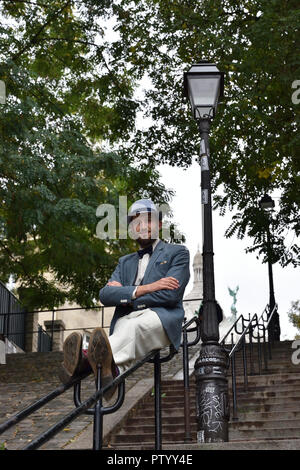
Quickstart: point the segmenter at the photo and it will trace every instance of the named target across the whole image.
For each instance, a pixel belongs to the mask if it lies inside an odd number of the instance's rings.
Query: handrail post
[[[101,313],[101,320],[102,322],[101,327],[104,328],[104,306],[102,306]]]
[[[235,351],[234,351],[231,357],[231,366],[232,384],[232,388],[233,408],[233,421],[234,421],[238,420],[237,413],[237,408],[236,389],[236,378],[235,359]],[[233,336],[233,332],[231,335],[232,344],[232,348],[234,347]]]
[[[100,396],[95,405],[94,413],[93,434],[93,450],[101,450],[102,448],[103,428],[103,424],[102,401],[102,396]],[[96,391],[98,392],[101,388],[101,366],[98,366],[97,370],[96,387]]]
[[[183,358],[184,380],[184,407],[185,429],[185,441],[187,442],[191,441],[190,413],[190,404],[189,381],[189,355],[188,351],[187,332],[185,327],[183,334]]]
[[[55,311],[53,308],[52,315],[51,332],[51,336],[50,351],[53,351],[54,335],[54,321]]]
[[[270,329],[268,329],[268,348],[269,356],[269,360],[272,360],[272,349],[271,338]]]
[[[258,328],[257,342],[258,354],[258,361],[259,371],[259,375],[261,375],[262,369],[261,351],[260,335],[259,327],[259,325]]]
[[[10,323],[11,319],[12,305],[12,298],[13,297],[9,296],[8,303],[8,309],[7,326],[7,338],[9,341],[10,337]]]
[[[250,374],[253,375],[254,375],[255,371],[254,372],[253,357],[253,340],[252,342],[253,336],[253,328],[251,324],[250,323],[249,330],[249,342],[250,364]]]
[[[248,382],[247,365],[247,360],[246,349],[246,345],[245,336],[243,339],[242,353],[243,355],[243,361],[244,379],[244,391],[246,392],[248,389]]]
[[[155,355],[154,362],[154,376],[155,410],[155,450],[161,450],[162,444],[162,437],[161,414],[161,371],[160,354],[159,352]]]
[[[263,345],[264,355],[265,371],[269,370],[268,369],[268,362],[266,346],[266,329],[264,323],[263,325]]]

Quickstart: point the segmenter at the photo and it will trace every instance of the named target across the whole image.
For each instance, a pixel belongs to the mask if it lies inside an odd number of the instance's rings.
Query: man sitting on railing
[[[104,306],[117,306],[111,323],[109,339],[102,328],[97,328],[92,332],[86,357],[81,351],[82,339],[80,333],[74,333],[67,338],[64,344],[64,359],[61,377],[64,382],[85,369],[90,364],[96,376],[97,368],[101,364],[101,385],[105,386],[112,381],[115,376],[124,371],[152,350],[161,349],[172,344],[177,351],[180,345],[182,324],[184,316],[182,301],[185,288],[190,278],[189,263],[189,250],[183,245],[179,245],[166,243],[159,239],[159,231],[162,226],[162,215],[150,200],[144,199],[135,202],[131,207],[128,216],[128,221],[137,235],[137,241],[142,248],[136,252],[121,257],[117,266],[107,284],[100,291],[100,300]],[[111,389],[107,393],[105,398],[109,399],[115,390]]]

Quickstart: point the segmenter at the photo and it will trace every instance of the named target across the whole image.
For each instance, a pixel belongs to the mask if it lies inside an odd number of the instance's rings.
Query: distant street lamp
[[[275,206],[275,202],[269,195],[265,194],[262,198],[259,203],[259,207],[266,213],[267,217],[266,236],[267,234],[267,252],[268,264],[269,286],[269,313],[268,315],[269,317],[276,306],[274,291],[273,275],[272,264],[271,258],[272,260],[272,248],[270,232],[270,225],[271,219],[269,216],[269,212],[271,212]],[[276,308],[269,326],[269,334],[274,341],[280,341],[280,327],[279,316]]]
[[[219,323],[222,319],[220,314],[221,310],[216,301],[215,294],[213,251],[212,213],[210,167],[209,136],[211,121],[215,116],[219,99],[223,97],[224,81],[224,74],[213,64],[206,61],[201,62],[191,66],[190,70],[184,73],[184,86],[185,96],[189,98],[193,115],[199,126],[201,141],[200,151],[201,171],[201,182],[203,221],[203,293],[201,338],[202,342],[198,359],[195,364],[197,420],[197,442],[220,442],[228,441],[228,422],[229,418],[228,399],[228,385],[226,375],[228,363],[228,356],[225,350],[219,345]]]

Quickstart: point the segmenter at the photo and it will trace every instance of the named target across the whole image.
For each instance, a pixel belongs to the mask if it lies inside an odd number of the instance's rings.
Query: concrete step
[[[135,434],[118,434],[114,436],[110,443],[112,446],[116,444],[134,444],[139,446],[140,449],[140,444],[145,445],[150,445],[154,443],[155,436],[154,432],[142,433],[138,433],[137,430]],[[185,437],[184,431],[179,431],[176,433],[172,433],[172,435],[162,434],[162,438],[164,442],[183,442]],[[196,441],[196,432],[192,432],[191,435],[193,441]]]
[[[260,421],[269,421],[300,420],[300,409],[295,409],[291,408],[284,411],[275,411],[257,412],[253,411],[247,412],[239,412],[238,421],[230,421],[230,426],[233,425],[239,424],[243,425],[243,423],[248,422],[250,423]],[[184,414],[182,409],[171,409],[162,411],[162,417],[165,422],[183,424],[184,426]],[[153,414],[150,409],[146,412],[129,419],[126,423],[130,425],[142,426],[144,424],[149,422],[150,424],[155,422]],[[196,410],[192,409],[190,416],[190,422],[196,421]]]
[[[300,410],[300,405],[299,398],[293,402],[286,403],[281,401],[280,403],[276,402],[276,403],[272,402],[258,403],[247,403],[242,404],[238,401],[238,412],[239,416],[249,415],[247,413],[253,413],[278,412],[283,410],[288,412]]]
[[[229,426],[231,431],[237,430],[240,431],[244,430],[255,431],[259,429],[261,430],[270,429],[275,429],[300,428],[300,417],[297,419],[283,419],[279,420],[273,419],[262,419],[254,421],[255,420],[239,421],[231,421]]]
[[[220,443],[209,443],[205,444],[191,443],[188,444],[184,442],[175,444],[171,443],[163,443],[162,449],[167,450],[180,450],[184,451],[191,450],[205,450],[209,451],[216,450],[214,451],[235,450],[245,450],[249,451],[266,450],[300,450],[300,439],[277,439],[261,440],[255,439],[257,440],[240,441]]]
[[[256,386],[251,383],[249,383],[245,391],[244,384],[238,383],[236,390],[238,396],[241,395],[253,394],[254,397],[257,394],[274,393],[283,394],[286,392],[300,392],[300,377],[299,380],[292,383],[280,383],[276,385],[274,384],[258,385]],[[175,387],[169,388],[162,386],[162,394],[166,394],[166,397],[173,396],[183,396],[184,392],[184,387]],[[194,399],[196,396],[196,386],[191,386],[189,389],[189,393],[190,397]],[[228,387],[230,395],[232,392],[232,387]]]
[[[267,363],[268,365],[285,362],[288,363],[292,363],[292,356],[294,351],[292,348],[289,351],[275,352],[272,354],[272,358],[270,360],[267,353],[261,350],[260,359],[262,364]],[[250,365],[251,361],[254,365],[259,363],[259,355],[256,349],[252,355],[248,352],[246,352],[246,362]],[[243,365],[243,355],[244,354],[240,353],[235,355],[235,364]],[[230,364],[231,364],[233,356],[230,359]]]
[[[162,424],[162,434],[176,434],[184,430],[179,430],[178,423],[169,423],[165,420]],[[145,421],[143,425],[138,428],[138,432],[140,435],[149,434],[155,434],[155,428],[154,424],[149,424]],[[119,436],[132,435],[137,434],[137,427],[134,425],[125,425],[127,426],[120,431]],[[191,422],[191,429],[193,433],[196,433],[196,426],[197,428],[196,422]]]
[[[296,410],[294,408],[290,408],[283,411],[279,410],[275,411],[257,411],[259,412],[251,411],[244,411],[246,412],[239,411],[238,419],[238,423],[251,422],[249,421],[272,420],[289,420],[300,419],[300,409]],[[231,421],[232,423],[236,423],[236,421]]]
[[[162,419],[166,419],[167,417],[178,416],[184,416],[184,412],[183,407],[179,408],[172,406],[168,407],[164,406],[166,407],[162,407]],[[153,407],[144,407],[140,415],[135,415],[138,416],[143,416],[146,418],[155,416],[154,415],[154,404]],[[191,405],[190,410],[192,415],[196,415],[196,405]]]
[[[252,375],[256,376],[263,375],[275,375],[285,373],[289,373],[291,374],[300,372],[299,367],[300,366],[285,365],[283,364],[282,366],[276,365],[272,366],[267,369],[268,370],[262,369],[260,374],[259,369],[256,367],[253,374],[252,373],[250,374],[250,369],[248,369],[248,373],[247,375]],[[240,377],[244,375],[244,370],[242,369],[237,369],[235,375]],[[231,375],[231,371],[227,374],[227,378],[230,379]]]
[[[268,427],[270,422],[270,427],[274,427],[277,422],[279,427],[281,426],[288,425],[289,423],[300,424],[300,411],[265,413],[255,413],[247,415],[243,415],[238,421],[230,421],[230,427],[232,428],[241,427],[250,428],[255,425]],[[132,418],[127,421],[126,426],[132,426],[155,425],[155,418],[152,416],[144,417],[146,416],[138,416]],[[184,426],[184,415],[178,413],[177,415],[165,416],[163,424]],[[196,422],[196,414],[191,412],[190,419],[191,424]]]
[[[175,400],[171,401],[163,401],[162,399],[162,411],[166,410],[170,410],[178,407],[182,409],[183,411],[183,398],[180,402]],[[152,402],[148,401],[143,404],[143,413],[145,409],[154,412],[154,399]],[[192,410],[196,408],[195,400],[191,400],[191,408]]]
[[[240,406],[264,405],[277,405],[282,408],[285,408],[285,405],[291,404],[296,403],[294,404],[300,403],[300,398],[299,394],[293,395],[291,391],[288,396],[284,397],[284,396],[258,397],[243,397],[242,395],[238,397],[237,401]]]
[[[239,440],[254,439],[265,439],[263,440],[272,439],[285,439],[300,438],[300,427],[293,427],[289,426],[288,428],[281,427],[277,428],[257,429],[258,428],[252,429],[229,429],[229,441]]]
[[[253,396],[253,394],[240,394],[237,399],[238,405],[243,407],[249,405],[249,406],[256,405],[267,404],[274,405],[276,404],[283,407],[287,404],[297,403],[298,401],[300,405],[300,395],[299,390],[295,392],[291,391],[280,394],[281,393],[258,394]],[[184,403],[184,397],[179,395],[173,396],[169,396],[167,395],[161,399],[162,404],[162,408],[169,408],[174,406],[183,407]],[[144,407],[145,408],[154,406],[154,400],[152,399],[145,402]],[[191,406],[194,406],[195,402],[195,396],[190,399]]]
[[[252,400],[258,398],[266,398],[266,399],[274,397],[275,398],[279,398],[283,397],[287,399],[289,398],[287,397],[293,397],[297,396],[300,397],[300,387],[295,388],[295,389],[291,387],[287,387],[287,388],[282,390],[274,388],[270,389],[261,390],[255,391],[248,391],[246,392],[238,391],[238,400],[242,399],[240,398],[246,399],[250,399]]]
[[[297,387],[293,387],[289,385],[281,385],[277,387],[273,386],[265,387],[260,387],[260,389],[253,387],[248,387],[247,392],[242,388],[237,388],[237,396],[244,398],[266,397],[293,396],[300,395],[300,383]],[[182,399],[184,390],[176,389],[169,389],[163,388],[162,393],[164,399],[175,398]],[[194,387],[189,389],[189,394],[191,399],[196,399],[196,388]]]
[[[300,437],[300,427],[288,427],[290,428],[278,427],[280,428],[252,429],[239,430],[229,429],[229,442],[253,439],[252,440],[262,439],[266,440],[271,439],[294,439]],[[129,433],[127,428],[124,434],[120,433],[115,436],[111,443],[111,444],[130,443],[149,443],[154,440],[155,434],[154,429],[145,429],[142,433],[140,429],[138,433],[136,429]],[[185,437],[184,432],[177,427],[177,431],[173,430],[169,431],[168,428],[162,430],[162,438],[164,442],[183,442]],[[194,441],[196,441],[196,425],[191,425],[191,436]]]
[[[135,426],[142,427],[143,425],[154,426],[155,422],[155,418],[152,416],[145,417],[143,416],[138,416],[130,419],[126,422],[126,426],[133,427]],[[176,414],[178,415],[169,416],[165,416],[163,423],[163,425],[167,424],[174,425],[180,425],[184,426],[184,415],[182,414]],[[190,415],[190,419],[191,423],[196,421],[196,414],[194,413]]]
[[[300,450],[300,439],[271,439],[267,440],[257,440],[239,441],[219,443],[212,443],[202,444],[195,442],[187,443],[183,441],[175,444],[172,442],[167,442],[163,440],[162,446],[162,450],[170,450],[172,451],[177,450],[181,451],[196,450],[206,451],[240,450],[254,451],[261,450]],[[107,449],[126,450],[154,450],[154,441],[141,444],[139,446],[127,444],[119,444]]]
[[[230,421],[229,427],[231,431],[238,430],[245,430],[254,431],[258,429],[264,430],[265,429],[300,428],[300,417],[297,419],[283,419],[279,420],[277,419],[270,420],[270,419],[251,421]],[[155,433],[155,419],[152,417],[147,419],[143,418],[144,419],[133,418],[127,422],[126,426],[119,435],[128,433],[129,434],[135,434],[138,426],[140,433]],[[179,427],[184,427],[184,420],[183,416],[179,419],[178,417],[171,417],[165,418],[162,424],[162,431],[165,433],[176,433]],[[190,421],[191,429],[194,433],[197,427],[196,420],[196,416],[192,414]]]
[[[224,443],[224,445],[245,448],[249,443],[254,442],[261,448],[283,448],[286,443],[293,442],[300,450],[300,366],[296,367],[291,364],[291,342],[285,342],[284,346],[279,343],[273,351],[273,361],[268,361],[268,370],[258,375],[258,368],[256,363],[255,369],[256,373],[248,377],[248,390],[244,390],[243,364],[240,352],[236,362],[237,384],[238,420],[229,422],[229,439],[234,442]],[[184,390],[183,381],[164,381],[162,385],[162,425],[163,445],[164,449],[172,448],[183,449],[184,439]],[[129,419],[120,432],[112,438],[111,445],[119,449],[125,448],[154,449],[155,424],[154,415],[154,398],[149,396],[149,399],[145,401],[141,410],[137,410],[136,414]],[[196,414],[196,392],[195,375],[193,374],[190,380],[190,413],[191,433],[196,446],[197,419]],[[231,413],[232,418],[232,390],[231,377],[229,372],[228,379]],[[257,363],[258,357],[254,352],[253,358]],[[249,346],[247,346],[247,356],[249,353]],[[248,357],[248,373],[249,371],[249,355]],[[277,443],[284,441],[282,445]]]
[[[287,371],[281,371],[278,373],[273,373],[248,375],[248,383],[249,387],[275,386],[288,385],[300,385],[300,365],[297,370]],[[174,390],[184,390],[184,386],[183,381],[163,381],[162,384],[163,390],[171,389]],[[243,374],[236,377],[236,381],[237,387],[242,387],[244,383],[244,379]],[[190,382],[190,386],[191,390],[196,390],[196,384],[195,377],[191,375]],[[232,389],[232,385],[231,376],[227,377],[228,383],[228,387],[230,391]]]
[[[283,384],[284,385],[289,385],[300,383],[300,369],[299,373],[293,372],[286,373],[282,372],[275,374],[252,375],[248,376],[248,382],[250,386],[275,385]],[[243,384],[244,380],[241,376],[237,378],[237,384]],[[231,384],[229,381],[229,388],[231,388]]]

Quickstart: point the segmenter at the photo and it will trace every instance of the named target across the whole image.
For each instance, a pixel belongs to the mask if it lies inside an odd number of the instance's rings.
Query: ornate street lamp
[[[268,264],[269,286],[269,311],[268,315],[269,317],[276,306],[274,291],[273,275],[272,264],[272,249],[270,232],[270,228],[271,218],[269,214],[275,206],[275,202],[269,195],[265,194],[259,202],[259,207],[266,213],[267,217],[266,233],[267,237],[267,252]],[[280,341],[280,326],[279,317],[278,313],[276,309],[270,322],[268,332],[271,339],[276,341]]]
[[[228,364],[228,356],[225,350],[219,345],[219,335],[220,309],[215,298],[215,292],[213,254],[212,211],[211,196],[209,136],[211,122],[216,113],[218,102],[223,97],[224,81],[224,74],[213,64],[206,61],[202,61],[191,67],[189,71],[184,74],[184,87],[185,95],[189,98],[192,109],[192,113],[198,124],[201,138],[200,154],[201,170],[201,182],[203,221],[203,293],[201,337],[202,341],[199,356],[195,364],[197,420],[197,442],[221,442],[228,441],[228,425],[229,417],[228,394],[228,387],[226,375]]]

